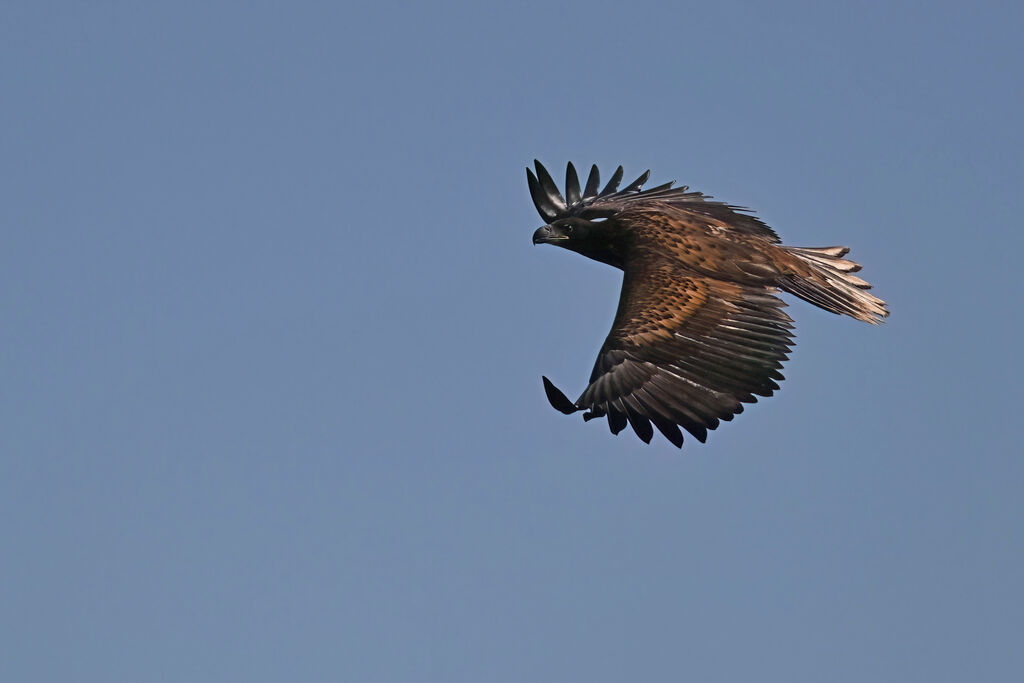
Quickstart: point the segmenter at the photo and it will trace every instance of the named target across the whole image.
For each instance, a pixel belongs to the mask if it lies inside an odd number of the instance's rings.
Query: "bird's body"
[[[656,426],[676,446],[683,445],[681,427],[703,442],[709,430],[743,410],[743,405],[778,390],[779,371],[793,342],[792,323],[775,292],[784,290],[827,310],[876,324],[888,314],[883,302],[866,291],[871,285],[853,274],[860,266],[844,258],[846,247],[800,248],[783,246],[773,230],[748,213],[671,183],[643,191],[648,172],[620,192],[621,166],[601,192],[595,166],[582,193],[573,165],[567,166],[565,199],[543,166],[536,162],[537,175],[528,169],[528,178],[535,205],[547,224],[534,233],[534,243],[551,243],[623,270],[623,288],[612,329],[601,350],[588,387],[574,403],[544,377],[546,394],[554,407],[567,415],[584,409],[584,418],[606,417],[614,434],[629,425],[648,443]]]

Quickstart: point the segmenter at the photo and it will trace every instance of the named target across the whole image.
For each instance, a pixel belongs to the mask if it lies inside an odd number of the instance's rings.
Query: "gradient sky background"
[[[1024,449],[1020,443],[1022,360],[1023,12],[1020,3],[704,3],[692,6],[597,2],[448,4],[174,3],[5,3],[0,24],[0,225],[0,371],[0,681],[1024,681]],[[522,170],[535,156],[560,173],[566,160],[681,182],[756,211],[792,245],[848,244],[894,315],[878,329],[791,301],[799,339],[781,392],[682,452],[554,413],[542,395],[542,372],[574,396],[581,391],[614,312],[621,277],[608,267],[529,241],[538,221]]]

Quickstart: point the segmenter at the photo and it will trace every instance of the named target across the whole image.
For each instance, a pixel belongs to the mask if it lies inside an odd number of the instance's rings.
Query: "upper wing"
[[[619,189],[623,176],[623,167],[619,166],[605,187],[599,191],[600,174],[596,166],[592,166],[584,189],[580,190],[580,183],[576,170],[571,162],[566,167],[566,193],[563,197],[552,177],[541,163],[535,159],[536,174],[527,167],[527,175],[530,193],[539,214],[548,223],[569,216],[588,218],[608,217],[625,210],[646,208],[656,206],[661,210],[668,208],[709,218],[736,232],[759,236],[773,243],[781,242],[778,236],[769,226],[743,208],[712,200],[711,196],[690,190],[687,186],[673,187],[674,181],[646,190],[642,189],[651,174],[648,170],[623,189]]]
[[[619,306],[613,327],[600,352],[588,387],[573,405],[548,381],[544,382],[553,405],[564,412],[586,409],[585,419],[606,416],[613,434],[630,424],[641,439],[648,443],[653,435],[652,424],[679,448],[683,441],[680,425],[703,443],[708,431],[743,411],[742,403],[756,402],[755,395],[770,396],[783,378],[779,371],[793,343],[791,318],[781,310],[785,304],[768,290],[703,277],[680,270],[677,264],[647,253],[642,264],[627,264]]]

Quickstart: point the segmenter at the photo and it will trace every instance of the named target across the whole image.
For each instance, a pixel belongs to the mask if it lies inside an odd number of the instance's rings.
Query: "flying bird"
[[[684,430],[703,443],[709,431],[743,411],[743,405],[774,394],[784,376],[779,372],[793,344],[793,323],[777,293],[785,291],[828,311],[876,324],[889,315],[884,302],[866,291],[872,286],[854,274],[862,266],[844,257],[850,249],[839,246],[812,248],[784,246],[776,233],[746,209],[721,202],[672,182],[644,190],[650,170],[620,190],[624,170],[620,165],[602,190],[597,166],[592,167],[583,190],[572,162],[567,165],[564,197],[543,165],[535,160],[535,171],[526,168],[531,199],[546,224],[533,233],[533,244],[553,244],[624,271],[623,284],[612,328],[599,353],[588,385],[576,401],[572,401],[546,377],[542,378],[546,396],[553,407],[566,415],[582,411],[584,420],[605,417],[613,435],[630,425],[640,439],[649,444],[655,427],[676,447],[682,447]]]

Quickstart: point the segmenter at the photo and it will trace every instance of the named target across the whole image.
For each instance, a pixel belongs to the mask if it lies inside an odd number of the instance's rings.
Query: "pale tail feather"
[[[789,275],[780,284],[782,289],[833,313],[844,314],[869,323],[878,324],[889,315],[885,302],[866,291],[872,287],[869,283],[853,274],[862,268],[858,263],[843,258],[850,250],[846,247],[837,246],[817,248],[784,247],[788,251],[802,260],[813,271],[810,276]]]

